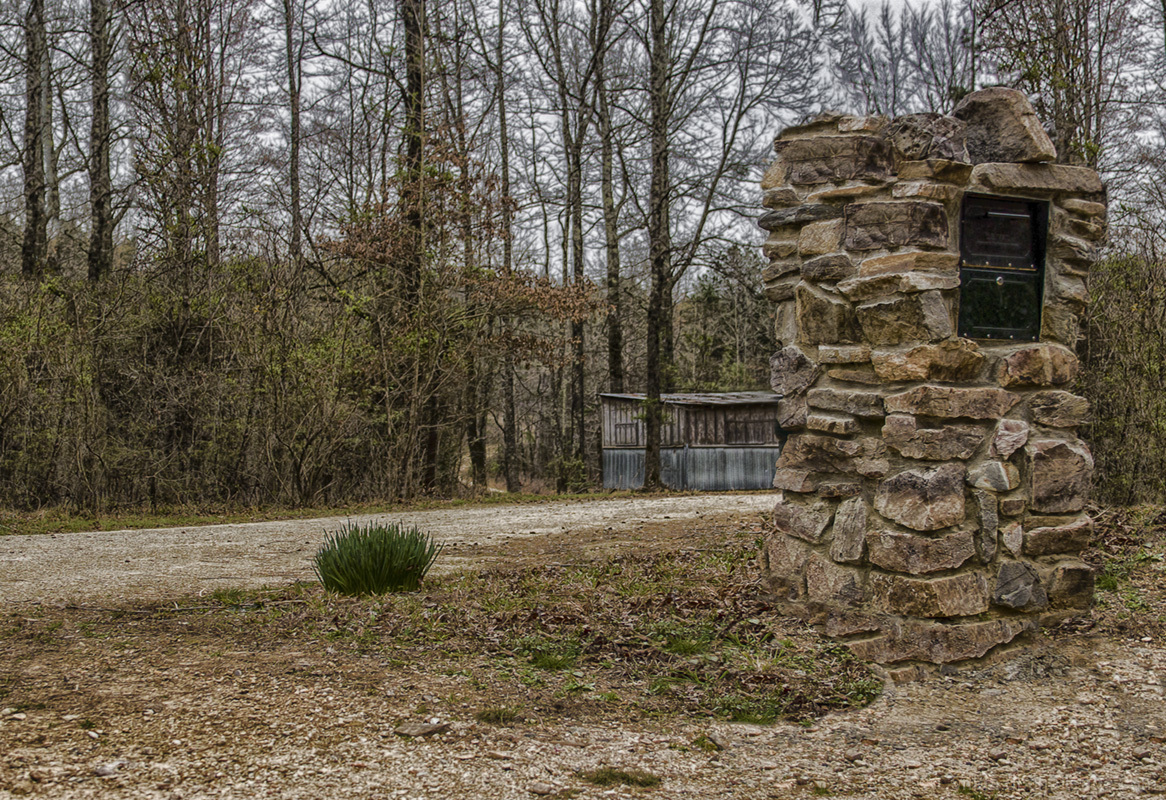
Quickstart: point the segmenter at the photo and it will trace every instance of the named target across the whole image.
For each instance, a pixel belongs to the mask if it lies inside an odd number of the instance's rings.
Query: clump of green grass
[[[391,591],[413,591],[417,589],[439,554],[441,546],[433,541],[431,536],[414,527],[408,528],[392,523],[387,525],[375,524],[364,525],[346,524],[338,531],[327,534],[325,541],[314,557],[313,570],[325,588],[332,592],[350,596],[376,595]]]
[[[639,770],[623,770],[611,767],[603,767],[598,769],[578,773],[579,777],[588,782],[601,787],[607,787],[621,785],[645,788],[659,785],[662,781],[661,777]]]
[[[581,644],[577,638],[569,636],[562,639],[554,639],[538,636],[525,636],[517,642],[517,651],[526,655],[535,668],[548,671],[561,671],[572,668],[580,654]]]

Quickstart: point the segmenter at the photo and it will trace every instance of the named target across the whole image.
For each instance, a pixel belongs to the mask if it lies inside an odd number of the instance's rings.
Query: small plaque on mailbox
[[[1047,225],[1047,206],[1039,202],[1006,198],[967,196],[964,201],[960,229],[961,277],[959,335],[974,338],[1034,341],[1039,337],[1041,313],[1045,240]]]

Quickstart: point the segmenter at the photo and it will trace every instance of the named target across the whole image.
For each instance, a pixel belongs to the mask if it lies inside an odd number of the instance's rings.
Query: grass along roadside
[[[42,609],[0,619],[0,660],[63,660],[62,669],[76,669],[68,654],[75,648],[78,660],[135,651],[134,669],[149,671],[151,654],[157,652],[159,669],[176,656],[161,654],[179,647],[187,660],[215,660],[220,653],[263,653],[273,672],[307,653],[327,654],[329,661],[359,665],[377,675],[402,674],[414,685],[457,685],[426,704],[432,709],[498,725],[521,725],[552,717],[632,719],[680,714],[759,723],[788,719],[807,722],[829,710],[864,706],[880,694],[881,682],[862,664],[800,623],[776,616],[756,587],[756,533],[721,526],[695,533],[662,552],[635,551],[596,560],[459,573],[430,580],[421,592],[355,599],[327,594],[315,583],[262,591],[228,590],[162,607]],[[45,702],[47,698],[14,694],[0,702]]]

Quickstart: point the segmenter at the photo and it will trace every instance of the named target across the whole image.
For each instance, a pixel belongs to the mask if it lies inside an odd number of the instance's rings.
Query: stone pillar
[[[1056,153],[1024,96],[1010,89],[989,89],[969,95],[950,117],[927,113],[896,118],[825,115],[786,130],[775,140],[777,159],[764,175],[765,292],[775,305],[779,351],[772,358],[772,388],[783,395],[779,419],[790,434],[776,469],[775,487],[782,490],[761,562],[768,587],[789,611],[813,621],[864,658],[911,670],[981,657],[1039,626],[1086,610],[1091,602],[1094,575],[1078,556],[1089,540],[1093,522],[1083,512],[1093,470],[1089,449],[1075,434],[1088,415],[1087,401],[1069,391],[1078,372],[1076,348],[1087,294],[1085,280],[1105,230],[1105,191],[1095,171],[1052,164]],[[960,338],[957,334],[960,293],[960,213],[965,193],[1036,200],[1048,217],[1039,341]]]

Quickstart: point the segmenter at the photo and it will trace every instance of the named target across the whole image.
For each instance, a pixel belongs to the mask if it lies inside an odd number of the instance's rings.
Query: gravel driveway
[[[482,675],[470,670],[427,672],[419,665],[349,652],[325,639],[289,639],[268,647],[232,648],[231,640],[177,634],[190,617],[161,617],[167,626],[150,635],[144,618],[109,613],[105,624],[91,623],[108,609],[30,608],[28,601],[167,598],[218,587],[281,583],[309,577],[308,559],[328,530],[345,520],[329,520],[0,538],[0,601],[15,603],[0,619],[0,799],[27,796],[74,800],[169,800],[333,798],[396,800],[463,798],[724,798],[728,800],[793,800],[830,795],[865,800],[1132,800],[1166,794],[1166,663],[1160,603],[1166,584],[1162,571],[1143,565],[1144,581],[1122,585],[1152,609],[1128,626],[1112,593],[1094,608],[1094,634],[1042,637],[1010,661],[899,686],[889,683],[883,696],[866,709],[828,715],[809,728],[787,723],[759,727],[696,717],[648,719],[625,713],[617,701],[605,715],[575,719],[550,707],[524,709],[534,721],[508,726],[482,723],[465,701]],[[758,519],[772,508],[772,494],[692,496],[426,511],[389,517],[432,530],[463,562],[568,540],[572,549],[605,538],[618,546],[649,539],[656,522],[736,517]],[[595,787],[580,776],[601,766],[645,770],[664,782],[655,789]],[[410,739],[399,734],[402,721],[440,723],[445,733]]]
[[[510,538],[599,530],[633,531],[645,523],[663,519],[692,520],[746,513],[767,514],[775,502],[773,492],[752,494],[716,494],[468,507],[400,513],[195,527],[0,537],[0,602],[47,602],[140,601],[182,596],[229,587],[253,588],[313,579],[309,561],[329,531],[351,522],[398,521],[430,532],[448,547],[442,561],[448,568],[466,564],[467,559],[458,555],[459,548],[499,543]]]

